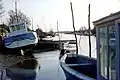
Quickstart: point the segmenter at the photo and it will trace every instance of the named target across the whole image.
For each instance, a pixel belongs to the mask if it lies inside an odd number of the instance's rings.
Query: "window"
[[[111,25],[107,27],[100,27],[100,72],[103,77],[107,79],[107,75],[110,75],[109,76],[109,80],[116,80],[116,74],[115,65],[116,61],[115,63],[116,55],[116,50],[115,41],[116,43],[115,34],[115,26],[113,25]],[[107,63],[108,65],[110,67],[107,67]],[[109,71],[108,70],[109,74],[107,72],[108,69]]]
[[[18,25],[16,25],[17,30],[20,30],[20,26]]]
[[[20,24],[20,29],[25,29],[25,24],[23,23],[24,24]]]
[[[116,42],[115,35],[115,26],[113,25],[114,26],[110,25],[112,26],[108,26],[108,30],[109,32],[108,36],[109,40],[108,38],[109,42],[109,76],[110,80],[116,80],[116,76],[115,65],[115,61],[116,55],[114,54],[116,54],[115,50],[116,52],[115,40]]]
[[[12,31],[15,31],[16,30],[15,26],[11,26]]]
[[[100,27],[100,69],[101,71],[100,70],[101,75],[107,79],[107,27]]]

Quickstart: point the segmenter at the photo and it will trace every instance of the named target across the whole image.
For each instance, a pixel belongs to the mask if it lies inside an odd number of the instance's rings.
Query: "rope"
[[[81,36],[80,35],[79,42],[79,46],[81,50],[80,42],[81,40]]]
[[[92,53],[96,51],[97,48],[95,48],[92,52]]]

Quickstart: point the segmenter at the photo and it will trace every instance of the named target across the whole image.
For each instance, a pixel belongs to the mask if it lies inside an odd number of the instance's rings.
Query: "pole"
[[[62,46],[63,47],[61,43],[60,42],[60,38],[58,26],[58,19],[57,22],[57,29],[59,42],[59,49],[61,49],[60,46]],[[63,49],[63,48],[62,47],[62,49]]]
[[[16,16],[16,20],[18,23],[17,12],[17,0],[15,0],[15,10]]]
[[[89,10],[88,19],[89,32],[89,57],[91,57],[91,40],[90,31],[91,33],[90,24],[90,3],[89,5],[89,9],[88,12]]]
[[[57,22],[57,30],[59,38],[59,42],[60,40],[60,38],[58,26],[58,20]]]
[[[15,19],[17,23],[18,21],[17,15],[18,17],[17,12],[17,0],[11,0],[14,2],[15,6],[15,14],[16,16]]]
[[[76,41],[76,54],[78,54],[78,47],[77,42],[77,38],[75,30],[74,21],[74,17],[72,5],[72,2],[70,2],[71,7],[72,19],[74,32],[75,37]]]

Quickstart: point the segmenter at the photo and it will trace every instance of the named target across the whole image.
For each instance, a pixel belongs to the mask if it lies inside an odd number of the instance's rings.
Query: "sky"
[[[42,31],[50,31],[51,29],[55,31],[57,31],[57,20],[58,22],[58,27],[60,31],[69,31],[73,30],[72,23],[72,19],[70,5],[70,1],[72,2],[73,6],[73,10],[75,22],[75,27],[77,31],[78,29],[79,31],[80,27],[86,26],[84,27],[88,28],[88,5],[91,4],[91,28],[93,28],[93,26],[92,22],[99,19],[112,13],[114,13],[120,10],[120,0],[18,0],[18,9],[20,10],[30,18],[31,21],[33,18],[33,22],[34,30],[38,28],[38,27],[42,29],[44,30]],[[5,9],[5,16],[2,17],[2,21],[7,21],[8,17],[8,11],[10,10],[14,10],[14,0],[2,0],[4,9]],[[40,26],[37,26],[38,25]]]

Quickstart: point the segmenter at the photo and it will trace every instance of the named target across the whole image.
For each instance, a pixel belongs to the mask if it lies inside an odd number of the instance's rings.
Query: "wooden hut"
[[[96,34],[97,50],[97,80],[120,80],[120,10],[119,12],[113,13],[96,21],[93,22],[94,25],[96,29]]]

